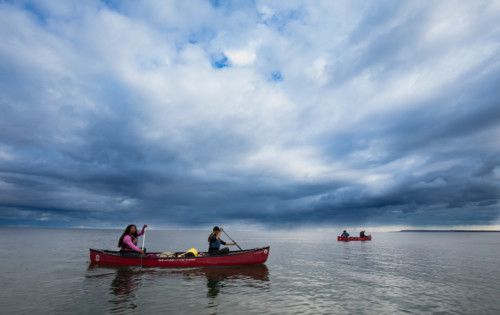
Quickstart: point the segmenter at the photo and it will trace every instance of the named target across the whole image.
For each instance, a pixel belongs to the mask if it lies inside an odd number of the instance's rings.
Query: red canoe
[[[160,257],[150,258],[142,258],[142,266],[147,267],[197,267],[220,266],[252,265],[265,263],[268,257],[270,246],[259,248],[236,251],[232,251],[225,255],[213,256],[201,251],[197,257],[178,257],[164,258]],[[122,265],[131,266],[141,266],[141,258],[121,257],[118,251],[100,250],[90,249],[90,255],[91,263],[100,264]]]
[[[343,238],[339,236],[338,237],[338,241],[364,241],[371,240],[371,235],[369,235],[365,237],[355,237]]]

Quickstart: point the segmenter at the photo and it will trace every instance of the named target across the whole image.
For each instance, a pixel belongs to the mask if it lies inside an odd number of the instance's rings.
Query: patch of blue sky
[[[210,0],[210,2],[212,5],[212,6],[217,8],[222,6],[223,1],[221,0]]]
[[[252,0],[210,0],[211,5],[215,8],[224,8],[230,10],[235,10],[244,8],[248,9],[249,8],[255,8],[256,4],[256,1]]]
[[[190,33],[188,37],[188,42],[192,44],[195,44],[203,42],[208,42],[215,38],[217,34],[214,30],[206,27],[203,27],[195,32]]]
[[[118,11],[119,7],[119,3],[120,5],[122,1],[112,0],[101,0],[101,4],[102,3],[109,9],[114,11]]]
[[[304,17],[305,13],[300,10],[291,10],[283,13],[273,14],[271,17],[264,19],[264,15],[261,16],[262,20],[263,18],[262,23],[268,26],[272,27],[281,32],[285,30],[289,23],[293,21],[302,20]]]
[[[47,23],[47,14],[48,13],[44,12],[43,7],[42,7],[35,2],[29,1],[23,2],[25,3],[20,4],[16,1],[4,0],[5,1],[0,1],[1,4],[3,2],[11,4],[17,7],[21,7],[27,12],[33,16],[40,25],[46,25]]]
[[[283,81],[283,77],[281,72],[279,71],[274,71],[276,72],[272,72],[270,76],[271,77],[271,81],[273,81],[278,82]]]
[[[221,58],[219,55],[219,58],[213,58],[212,63],[212,64],[215,68],[219,68],[219,69],[227,67],[230,67],[230,60],[224,55],[223,54]]]

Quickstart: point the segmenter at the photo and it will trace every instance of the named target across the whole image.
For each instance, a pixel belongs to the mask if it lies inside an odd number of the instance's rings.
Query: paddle
[[[222,230],[226,236],[230,239],[231,239],[232,242],[236,244],[236,245],[241,251],[242,249],[226,232],[224,231],[226,230]]]
[[[144,248],[145,242],[146,232],[144,229],[143,237],[143,241],[142,248],[143,252],[141,254],[141,269],[142,267],[142,262],[144,254]]]

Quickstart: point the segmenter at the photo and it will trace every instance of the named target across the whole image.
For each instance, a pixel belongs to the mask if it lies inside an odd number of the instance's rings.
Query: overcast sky
[[[500,1],[228,1],[36,0],[0,1],[0,226],[24,226],[121,228],[130,223],[164,229],[179,228],[210,228],[215,224],[234,229],[355,228],[435,227],[499,228],[500,218]]]

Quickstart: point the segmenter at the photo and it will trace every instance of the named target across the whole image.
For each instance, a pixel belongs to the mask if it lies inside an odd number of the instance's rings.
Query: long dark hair
[[[123,239],[125,236],[130,234],[130,231],[132,227],[136,227],[136,232],[134,233],[134,237],[137,237],[137,227],[133,224],[129,224],[131,225],[128,225],[123,233],[120,238],[118,243],[118,247],[121,248],[123,245]]]
[[[212,231],[208,238],[208,242],[211,243],[211,240],[212,236],[216,235],[219,231]]]

